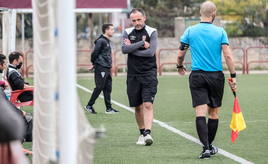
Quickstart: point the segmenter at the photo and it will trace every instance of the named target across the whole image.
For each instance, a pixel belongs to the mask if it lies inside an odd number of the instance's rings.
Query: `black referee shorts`
[[[192,71],[189,77],[190,88],[192,99],[192,103],[193,107],[195,107],[199,105],[207,104],[209,106],[213,108],[220,107],[222,104],[222,100],[224,89],[224,85],[225,81],[224,74],[220,71],[213,72],[201,71]]]
[[[156,75],[151,75],[147,76],[128,76],[127,79],[127,93],[129,101],[130,107],[136,107],[140,105],[144,102],[149,102],[153,103],[154,101],[155,96],[157,92],[157,86],[158,82],[157,77]]]

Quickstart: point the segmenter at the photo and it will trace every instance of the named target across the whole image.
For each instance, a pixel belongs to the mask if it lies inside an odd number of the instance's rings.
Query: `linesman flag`
[[[233,110],[232,115],[232,119],[230,123],[230,128],[232,129],[231,136],[231,141],[234,142],[238,136],[238,133],[246,128],[246,126],[244,118],[242,113],[240,109],[240,107],[237,96],[236,97],[236,93],[233,89],[234,98],[235,96]],[[231,80],[230,78],[229,81]]]

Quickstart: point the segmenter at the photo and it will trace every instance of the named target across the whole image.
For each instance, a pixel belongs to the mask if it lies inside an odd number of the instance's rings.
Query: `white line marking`
[[[154,119],[153,122],[164,128],[187,139],[200,145],[202,145],[198,139],[190,135],[175,128],[169,125],[168,124],[158,120]],[[221,154],[228,158],[229,158],[237,162],[244,164],[254,164],[254,163],[249,161],[245,159],[228,152],[222,149],[218,148],[219,152],[219,154]],[[111,100],[112,103],[122,108],[123,108],[128,111],[134,113],[134,110],[131,108],[125,105],[113,100]],[[81,89],[87,92],[92,93],[92,91],[78,84],[76,86]],[[101,98],[104,98],[102,97],[104,96],[100,95]]]

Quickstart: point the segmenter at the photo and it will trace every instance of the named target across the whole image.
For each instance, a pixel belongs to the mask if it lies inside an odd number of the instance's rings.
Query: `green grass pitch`
[[[106,136],[96,142],[94,153],[94,163],[97,164],[189,164],[231,164],[236,162],[222,155],[218,154],[207,160],[201,160],[197,158],[201,150],[201,146],[186,139],[163,128],[156,124],[153,125],[153,130],[152,135],[154,139],[154,143],[151,147],[140,146],[135,144],[139,134],[135,121],[134,114],[126,110],[115,105],[113,107],[120,110],[120,113],[115,115],[108,115],[104,114],[105,108],[103,99],[98,98],[94,106],[98,114],[94,115],[85,112],[87,117],[92,125],[97,128],[103,125],[106,129]],[[257,164],[266,164],[268,161],[268,75],[239,75],[237,79],[239,101],[247,126],[245,130],[239,133],[239,136],[235,143],[231,143],[230,138],[230,130],[229,125],[231,118],[233,102],[233,96],[226,82],[225,86],[225,92],[223,100],[223,105],[220,114],[220,123],[217,135],[214,144],[224,150]],[[159,82],[158,89],[154,105],[154,118],[164,122],[172,126],[197,138],[195,127],[195,121],[194,110],[191,106],[191,100],[188,82],[188,76],[178,77],[180,76],[162,76],[158,78]],[[113,77],[113,86],[112,99],[123,104],[128,105],[128,101],[126,93],[126,77]],[[91,90],[94,88],[94,78],[79,78],[77,83]],[[79,96],[82,104],[85,106],[89,98],[90,94],[78,88]],[[24,147],[31,149],[31,143],[25,143]]]
[[[107,115],[104,113],[105,109],[103,99],[99,98],[94,106],[98,114],[94,115],[87,113],[86,114],[91,123],[94,127],[98,127],[103,124],[106,129],[106,137],[98,140],[95,146],[94,157],[94,163],[99,164],[134,164],[138,163],[155,164],[174,164],[182,163],[186,164],[205,163],[226,163],[231,164],[236,162],[222,155],[218,154],[210,159],[204,161],[197,158],[201,150],[200,145],[196,144],[155,124],[154,123],[152,135],[155,141],[153,145],[149,147],[134,145],[139,135],[133,113],[127,111],[115,105],[113,107],[120,110],[120,114],[114,115]],[[247,129],[239,133],[239,136],[235,143],[231,143],[230,138],[230,130],[229,125],[231,118],[233,102],[233,96],[226,82],[225,87],[225,92],[223,100],[223,105],[220,114],[220,123],[217,135],[214,144],[222,149],[254,163],[263,164],[268,163],[268,117],[268,75],[239,75],[237,79],[238,87],[237,93],[239,98],[240,106],[247,124]],[[191,98],[189,90],[188,76],[181,77],[177,76],[164,76],[158,77],[159,81],[158,91],[154,105],[154,117],[172,126],[197,138],[195,127],[195,121],[194,110],[191,106]],[[126,93],[126,77],[115,77],[113,80],[113,86],[112,99],[128,106],[128,101]],[[94,86],[94,78],[79,79],[79,84],[93,90]],[[90,94],[82,90],[78,89],[80,98],[83,105],[87,103]]]

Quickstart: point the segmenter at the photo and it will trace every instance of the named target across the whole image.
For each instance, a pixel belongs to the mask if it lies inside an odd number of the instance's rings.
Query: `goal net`
[[[75,67],[75,56],[75,39],[72,44],[69,39],[63,40],[62,36],[69,36],[74,38],[75,30],[66,31],[62,30],[62,26],[66,26],[66,30],[68,30],[68,21],[72,21],[72,17],[68,17],[68,7],[73,6],[68,4],[72,0],[58,0],[67,4],[60,7],[58,2],[53,0],[32,0],[33,14],[34,42],[34,84],[35,88],[34,97],[34,112],[33,145],[33,164],[61,163],[84,164],[92,163],[95,131],[88,122],[81,107],[76,90]],[[66,10],[66,18],[59,19],[64,7]],[[63,69],[61,68],[69,64],[67,68]],[[69,76],[65,76],[67,71],[69,71]],[[66,40],[66,47],[62,48]],[[61,53],[66,53],[64,58]],[[74,14],[70,11],[69,14],[73,14],[74,19]]]
[[[6,9],[0,8],[0,12],[2,19],[2,40],[1,50],[3,54],[7,55],[11,52],[15,50],[16,41],[16,10],[12,9]]]

